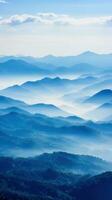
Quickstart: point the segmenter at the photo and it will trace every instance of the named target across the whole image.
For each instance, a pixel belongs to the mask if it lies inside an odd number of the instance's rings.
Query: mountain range
[[[67,113],[61,110],[53,105],[47,105],[43,104],[29,105],[23,102],[5,97],[0,97],[3,103],[0,103],[0,139],[1,137],[0,143],[0,147],[1,155],[25,156],[36,155],[36,152],[41,152],[57,150],[69,151],[74,152],[74,145],[75,147],[75,151],[83,153],[90,152],[91,154],[91,149],[89,144],[92,143],[96,145],[94,154],[98,153],[98,149],[102,148],[102,144],[107,145],[102,141],[103,137],[107,137],[107,140],[111,140],[111,136],[112,122],[107,123],[103,122],[99,123],[100,122],[90,122],[83,119],[77,116],[71,116]],[[109,148],[105,145],[105,152]],[[108,154],[110,160],[111,155],[112,154]],[[103,154],[98,154],[101,156]],[[4,98],[4,104],[3,102]]]
[[[109,66],[109,67],[111,66],[112,58],[112,54],[97,54],[93,52],[89,51],[85,52],[79,55],[75,56],[69,56],[61,57],[57,57],[50,55],[47,56],[42,58],[39,58],[38,61],[46,63],[51,63],[49,64],[55,63],[56,65],[63,66],[71,66],[75,65],[79,63],[87,63],[93,65],[102,67]]]
[[[42,69],[36,65],[34,65],[30,63],[26,62],[22,60],[18,60],[12,59],[10,60],[5,61],[7,62],[1,63],[0,64],[0,75],[4,76],[4,75],[8,76],[11,75],[9,76],[15,75],[19,75],[17,76],[21,75],[25,76],[26,75],[38,75],[42,74],[40,75],[44,74],[44,75],[48,73],[47,69]]]
[[[41,102],[46,102],[52,99],[52,98],[55,99],[54,101],[59,97],[63,96],[66,92],[66,94],[70,91],[76,91],[77,89],[81,89],[88,86],[90,84],[94,83],[94,85],[97,81],[97,78],[86,76],[88,77],[81,77],[74,79],[65,79],[57,77],[55,78],[44,78],[40,80],[33,81],[29,81],[24,83],[20,85],[14,85],[9,87],[2,90],[0,90],[0,94],[3,95],[13,98],[16,98],[25,101],[30,102],[37,103],[37,101],[43,103]]]
[[[46,56],[42,58],[25,57],[9,56],[0,57],[0,74],[3,76],[9,76],[16,75],[18,76],[23,75],[21,76],[30,75],[30,76],[34,75],[38,77],[39,75],[44,76],[42,75],[48,76],[48,74],[53,76],[60,75],[69,74],[67,75],[80,74],[85,74],[89,73],[90,74],[94,74],[95,72],[100,73],[105,71],[105,74],[109,72],[110,73],[112,72],[111,67],[112,58],[112,54],[102,54],[102,55],[91,52],[85,52],[77,56],[58,57],[52,56]]]
[[[105,66],[111,67],[112,59],[112,54],[99,54],[89,51],[88,51],[76,56],[62,56],[64,57],[58,56],[48,55],[44,57],[39,58],[20,56],[22,57],[16,56],[1,56],[0,58],[0,62],[4,62],[11,59],[18,60],[18,59],[23,60],[30,63],[44,63],[50,64],[54,66],[54,62],[56,66],[72,66],[81,63],[89,63],[87,64],[103,67],[107,67]]]
[[[112,124],[112,54],[98,54],[88,51],[76,56],[67,56],[61,57],[50,55],[39,58],[20,56],[6,56],[0,57],[0,187],[0,200],[91,200],[111,200],[112,198]]]
[[[48,104],[43,104],[45,103],[29,105],[24,102],[14,99],[3,96],[0,96],[0,106],[1,110],[0,114],[12,112],[17,112],[15,111],[22,113],[27,113],[25,114],[29,113],[27,112],[34,113],[42,114],[54,117],[55,116],[69,116],[70,114],[55,106],[56,105]]]

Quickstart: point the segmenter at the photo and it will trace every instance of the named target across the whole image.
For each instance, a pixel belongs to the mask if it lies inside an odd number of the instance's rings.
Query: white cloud
[[[39,13],[36,15],[31,15],[27,14],[19,15],[14,15],[7,18],[1,18],[0,21],[0,25],[12,25],[10,26],[20,25],[26,23],[35,23],[47,25],[64,25],[79,26],[83,26],[100,25],[111,25],[112,23],[112,16],[99,17],[81,18],[76,18],[72,16],[68,15],[61,14],[49,13]]]
[[[0,3],[5,4],[8,2],[4,0],[0,0]]]

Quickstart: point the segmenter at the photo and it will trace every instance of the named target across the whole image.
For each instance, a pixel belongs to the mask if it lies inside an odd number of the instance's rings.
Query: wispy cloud
[[[14,15],[7,18],[1,18],[0,21],[0,25],[8,25],[12,26],[19,25],[26,23],[35,23],[47,25],[62,25],[79,26],[83,26],[100,25],[112,25],[112,16],[99,17],[81,18],[76,18],[72,16],[68,15],[61,14],[49,13],[39,13],[36,15],[31,15],[27,14],[19,15]]]
[[[5,4],[8,2],[4,0],[0,0],[0,3]]]

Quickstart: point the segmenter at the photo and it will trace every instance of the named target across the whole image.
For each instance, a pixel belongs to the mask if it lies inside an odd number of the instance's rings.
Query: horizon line
[[[75,57],[73,56],[79,56],[85,54],[89,54],[104,55],[112,55],[112,51],[110,52],[103,53],[101,52],[97,52],[89,50],[85,51],[81,51],[80,53],[72,54],[61,55],[51,54],[47,53],[49,54],[44,54],[40,56],[36,55],[38,56],[32,55],[18,54],[0,54],[1,59],[3,57],[32,57],[37,58],[50,57],[50,56],[53,57],[73,57],[71,56]]]

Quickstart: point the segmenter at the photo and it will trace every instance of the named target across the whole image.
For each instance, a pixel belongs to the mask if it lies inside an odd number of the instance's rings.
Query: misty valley
[[[51,55],[39,58],[23,56],[0,56],[0,200],[112,200],[112,54],[98,54],[88,51],[76,56],[55,57]]]

